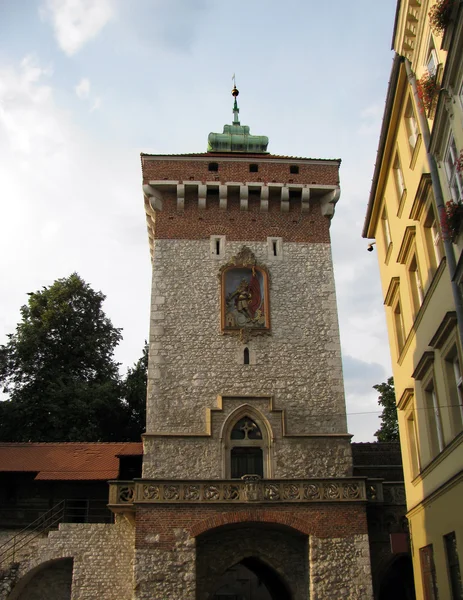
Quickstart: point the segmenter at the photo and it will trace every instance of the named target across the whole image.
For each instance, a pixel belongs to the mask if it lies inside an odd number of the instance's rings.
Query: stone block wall
[[[41,577],[41,568],[61,559],[73,559],[71,600],[132,600],[133,590],[133,569],[135,529],[124,517],[118,517],[115,524],[61,524],[58,530],[50,532],[47,537],[37,538],[16,553],[14,564],[2,565],[2,578],[5,585],[0,587],[0,600],[6,600],[9,591],[24,588],[24,594],[29,594],[27,584],[34,577]],[[47,600],[62,600],[60,596],[47,595]],[[18,595],[19,600],[24,600],[30,596]],[[47,582],[47,586],[52,580],[49,572]]]
[[[156,240],[152,293],[149,378],[147,410],[147,433],[144,439],[144,477],[205,478],[223,478],[221,464],[220,425],[237,404],[230,401],[221,414],[212,414],[212,436],[207,436],[207,409],[218,408],[218,394],[259,405],[274,428],[274,477],[307,477],[340,476],[349,474],[351,459],[348,441],[329,436],[347,433],[335,291],[329,244],[283,243],[281,260],[274,260],[266,242],[245,242],[259,261],[268,266],[270,277],[271,334],[252,337],[247,345],[255,358],[255,364],[245,365],[242,358],[243,346],[237,335],[223,335],[220,329],[220,290],[219,269],[243,248],[244,243],[226,241],[223,261],[211,258],[209,240]],[[270,415],[268,399],[264,401],[259,396],[273,397],[273,408],[284,411],[286,430],[283,436],[281,412]]]
[[[367,534],[336,538],[324,539],[313,536],[310,539],[310,563],[311,567],[310,590],[310,600],[324,600],[331,598],[350,600],[364,600],[373,597],[368,536]]]

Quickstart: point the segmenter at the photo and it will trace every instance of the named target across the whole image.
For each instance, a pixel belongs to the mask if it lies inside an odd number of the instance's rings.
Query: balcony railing
[[[62,518],[60,522],[73,523],[111,523],[114,517],[107,507],[107,501],[102,499],[64,499],[62,505]],[[50,509],[42,504],[33,502],[27,505],[13,504],[4,504],[0,503],[0,528],[21,528],[43,517]]]
[[[362,478],[291,480],[267,480],[254,476],[246,476],[240,480],[209,480],[205,481],[189,480],[177,480],[163,481],[159,480],[119,481],[110,482],[110,491],[109,506],[113,509],[128,508],[136,504],[183,503],[251,503],[256,502],[273,503],[359,502],[367,500],[365,482]]]

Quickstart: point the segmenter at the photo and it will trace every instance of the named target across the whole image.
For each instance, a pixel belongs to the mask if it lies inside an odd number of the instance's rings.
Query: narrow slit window
[[[220,239],[216,239],[215,244],[216,255],[220,255]]]
[[[277,242],[275,241],[272,242],[273,254],[275,256],[277,256]]]
[[[248,347],[244,348],[243,363],[243,364],[248,365],[250,364],[250,355]]]

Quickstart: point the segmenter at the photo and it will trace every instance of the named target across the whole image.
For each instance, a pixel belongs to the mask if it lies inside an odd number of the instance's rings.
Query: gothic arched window
[[[264,448],[262,431],[256,422],[248,416],[244,416],[236,422],[231,432],[230,439],[230,475],[232,479],[239,478],[245,475],[255,475],[264,476]]]

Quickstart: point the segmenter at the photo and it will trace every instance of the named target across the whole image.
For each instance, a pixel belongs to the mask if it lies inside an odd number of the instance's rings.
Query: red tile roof
[[[35,480],[100,480],[117,479],[119,472],[119,456],[142,456],[142,443],[0,443],[0,472],[37,472]]]

